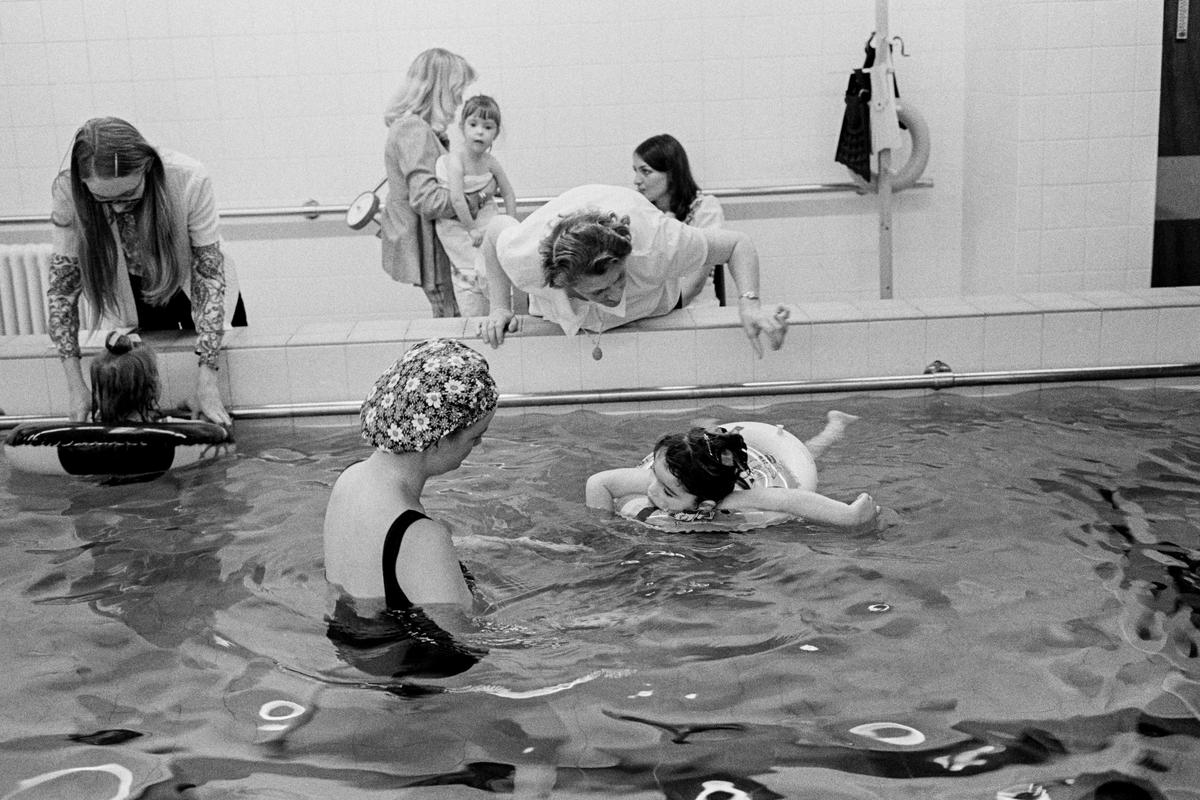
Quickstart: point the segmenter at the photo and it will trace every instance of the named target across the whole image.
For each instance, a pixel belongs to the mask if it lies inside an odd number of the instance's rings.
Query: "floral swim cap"
[[[362,438],[375,447],[392,453],[419,452],[428,448],[444,436],[472,425],[497,406],[498,392],[486,360],[480,353],[455,340],[431,339],[415,345],[379,377],[363,404],[360,413]]]

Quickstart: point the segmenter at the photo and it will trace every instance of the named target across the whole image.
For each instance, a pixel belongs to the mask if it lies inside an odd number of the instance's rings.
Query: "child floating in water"
[[[129,422],[141,422],[148,423],[160,421],[166,416],[158,407],[160,388],[156,353],[136,335],[112,331],[106,338],[104,351],[92,362],[90,370],[92,389],[92,421],[100,424],[113,425]]]
[[[824,430],[804,444],[782,430],[755,423],[742,423],[746,436],[735,425],[709,429],[693,428],[686,433],[665,435],[655,446],[650,465],[603,471],[589,477],[586,487],[587,506],[618,512],[649,524],[647,511],[657,509],[676,520],[743,518],[748,522],[732,529],[753,528],[755,519],[769,519],[760,524],[771,524],[788,516],[840,527],[855,527],[873,522],[881,510],[870,495],[863,492],[849,505],[817,493],[814,459],[842,436],[847,424],[858,417],[838,411],[829,411]],[[746,437],[752,437],[758,446],[748,451]],[[775,513],[779,516],[750,517],[761,512]],[[640,508],[630,499],[645,496]],[[708,529],[690,525],[682,530]],[[670,523],[654,527],[671,528]]]

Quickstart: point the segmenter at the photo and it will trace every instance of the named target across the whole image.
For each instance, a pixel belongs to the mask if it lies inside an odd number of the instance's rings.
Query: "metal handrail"
[[[1200,376],[1200,362],[1123,366],[1083,367],[977,372],[930,371],[922,374],[835,379],[819,381],[775,381],[732,384],[630,388],[500,395],[498,405],[503,408],[690,400],[708,400],[743,397],[790,396],[816,394],[909,390],[940,390],[961,387],[981,387],[1003,385],[1064,383],[1094,381],[1145,380]],[[353,415],[360,412],[361,401],[333,401],[320,403],[298,403],[230,408],[229,413],[235,419],[261,419]],[[64,416],[0,416],[0,431],[25,423],[55,423],[67,421]]]
[[[828,182],[759,187],[716,189],[710,190],[705,193],[724,199],[823,194],[849,192],[864,194],[863,190],[854,182]],[[294,206],[227,209],[219,212],[220,219],[250,219],[280,217],[303,217],[311,219],[334,215],[345,216],[350,204],[326,205],[313,204]],[[50,222],[50,215],[11,215],[0,217],[0,225],[29,225],[46,224]],[[518,198],[517,206],[534,207],[548,203],[553,197]],[[931,188],[934,183],[930,180],[920,180],[912,188]]]

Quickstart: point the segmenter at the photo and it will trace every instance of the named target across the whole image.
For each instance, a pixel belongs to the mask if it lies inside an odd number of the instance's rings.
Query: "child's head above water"
[[[113,331],[106,337],[105,350],[91,363],[92,413],[94,421],[104,424],[117,424],[128,421],[153,421],[158,415],[159,376],[154,351],[136,336]]]
[[[659,440],[654,449],[653,471],[655,479],[648,493],[649,498],[657,507],[670,512],[708,509],[718,504],[738,486],[749,488],[744,476],[748,469],[746,445],[742,436],[719,428],[710,430],[696,427],[683,434],[668,434]]]
[[[483,94],[472,96],[465,101],[461,114],[460,125],[464,127],[473,116],[481,121],[494,123],[495,130],[498,135],[501,125],[501,114],[497,101],[491,97]]]

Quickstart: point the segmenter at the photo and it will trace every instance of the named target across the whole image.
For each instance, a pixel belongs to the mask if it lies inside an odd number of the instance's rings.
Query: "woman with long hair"
[[[453,287],[451,263],[434,230],[434,219],[455,219],[456,214],[449,189],[438,181],[435,167],[438,157],[448,153],[449,140],[445,131],[452,124],[466,88],[477,79],[475,71],[463,57],[441,48],[432,48],[419,54],[410,65],[405,80],[389,103],[384,118],[388,131],[385,152],[388,193],[380,218],[383,268],[394,280],[420,286],[429,300],[434,318],[460,315]],[[495,191],[493,185],[466,197],[472,214],[478,210],[481,198]]]
[[[686,150],[675,137],[665,133],[649,137],[636,147],[633,156],[634,188],[661,210],[687,225],[703,228],[707,227],[720,228],[724,223],[723,209],[716,197],[702,192],[693,176]],[[723,265],[701,269],[684,281],[682,287],[683,305],[687,306],[699,295],[706,285],[715,283],[714,292],[720,304],[725,305]]]
[[[198,365],[196,389],[188,404],[194,414],[228,426],[231,421],[220,396],[218,381],[219,352],[225,326],[246,324],[233,268],[222,253],[215,200],[210,180],[201,163],[184,155],[152,146],[132,124],[112,116],[90,119],[75,133],[68,167],[53,181],[53,246],[48,294],[50,333],[65,367],[72,420],[85,420],[91,408],[91,393],[85,383],[79,356],[80,296],[87,299],[92,313],[89,327],[137,328],[141,330],[196,330]]]

